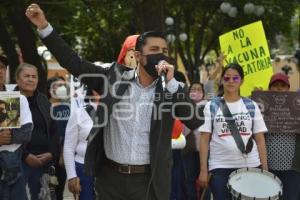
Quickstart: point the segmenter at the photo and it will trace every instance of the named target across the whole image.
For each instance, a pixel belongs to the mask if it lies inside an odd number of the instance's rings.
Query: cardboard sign
[[[252,93],[252,100],[256,101],[264,117],[264,120],[268,128],[268,132],[275,133],[286,133],[284,134],[293,133],[300,134],[300,94],[296,92],[282,92],[256,91]]]
[[[20,123],[20,92],[14,91],[6,91],[8,92],[1,91],[0,94],[0,128],[20,128],[21,124]]]
[[[263,22],[259,21],[239,28],[224,34],[219,37],[220,47],[221,45],[221,51],[226,55],[226,59],[224,61],[225,66],[230,63],[237,63],[241,65],[243,69],[245,76],[243,85],[241,87],[241,96],[250,96],[254,88],[259,87],[263,89],[267,89],[270,78],[273,74],[273,70],[268,47],[262,23]]]

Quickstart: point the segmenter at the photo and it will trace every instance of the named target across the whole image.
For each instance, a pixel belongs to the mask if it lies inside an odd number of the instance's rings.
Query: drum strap
[[[234,119],[224,99],[221,99],[220,102],[220,108],[225,118],[225,120],[230,130],[231,134],[232,135],[239,150],[244,154],[248,154],[252,150],[253,146],[253,140],[252,135],[249,139],[246,148],[243,141]]]

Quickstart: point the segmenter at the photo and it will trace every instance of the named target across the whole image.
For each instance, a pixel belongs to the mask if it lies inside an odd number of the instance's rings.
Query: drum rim
[[[245,199],[246,200],[254,200],[252,199],[259,200],[265,200],[266,198],[259,198],[247,196],[240,193],[233,189],[231,185],[229,184],[229,180],[235,175],[238,173],[242,172],[246,172],[250,171],[251,172],[259,172],[264,174],[275,179],[276,182],[279,183],[279,184],[281,188],[281,195],[282,193],[282,188],[283,186],[281,180],[275,175],[268,171],[262,169],[256,168],[252,168],[249,167],[245,168],[241,168],[234,171],[229,175],[227,186],[228,187],[230,191],[233,196],[233,197],[238,198],[240,194],[240,197]],[[274,195],[276,196],[272,196],[270,200],[274,200],[279,198],[279,194]],[[269,197],[267,198],[268,200],[269,198]]]

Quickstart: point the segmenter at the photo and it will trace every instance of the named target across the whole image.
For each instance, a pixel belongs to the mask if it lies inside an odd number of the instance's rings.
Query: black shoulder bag
[[[246,148],[239,131],[236,125],[235,120],[232,116],[232,115],[227,105],[226,104],[224,99],[221,99],[220,102],[220,108],[222,111],[225,118],[226,123],[227,123],[230,130],[231,134],[233,137],[238,148],[243,154],[247,154],[251,152],[253,147],[253,140],[252,135],[249,139],[247,143]]]

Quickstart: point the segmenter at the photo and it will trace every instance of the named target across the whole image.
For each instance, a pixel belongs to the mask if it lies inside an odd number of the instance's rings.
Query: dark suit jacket
[[[161,80],[159,80],[156,86],[156,97],[167,95],[166,98],[155,98],[155,103],[157,107],[164,101],[167,105],[162,108],[170,110],[162,114],[162,119],[156,119],[154,114],[152,114],[150,137],[150,157],[151,171],[153,178],[153,188],[158,200],[168,200],[170,195],[172,157],[171,150],[171,134],[174,120],[171,114],[171,107],[176,102],[189,102],[189,106],[185,105],[179,105],[174,109],[177,116],[190,116],[191,110],[196,107],[188,97],[186,87],[179,86],[178,90],[174,95],[163,91],[161,84]],[[120,100],[111,95],[115,93],[121,96],[127,88],[125,84],[112,86],[117,81],[132,81],[134,78],[134,71],[116,63],[112,63],[111,67],[107,68],[98,67],[91,63],[80,58],[75,52],[71,50],[65,42],[53,31],[49,36],[43,39],[44,43],[50,51],[56,58],[61,65],[74,75],[80,78],[84,74],[92,74],[92,76],[87,75],[88,78],[81,79],[86,85],[102,94],[101,101],[107,107],[107,111],[103,110],[103,107],[98,107],[97,114],[99,121],[105,121],[112,111],[112,105]],[[88,175],[96,175],[99,170],[103,165],[105,154],[103,146],[103,128],[93,128],[88,139],[88,146],[86,151],[85,164],[85,170]],[[192,130],[198,128],[203,122],[194,115],[189,119],[181,121]]]

